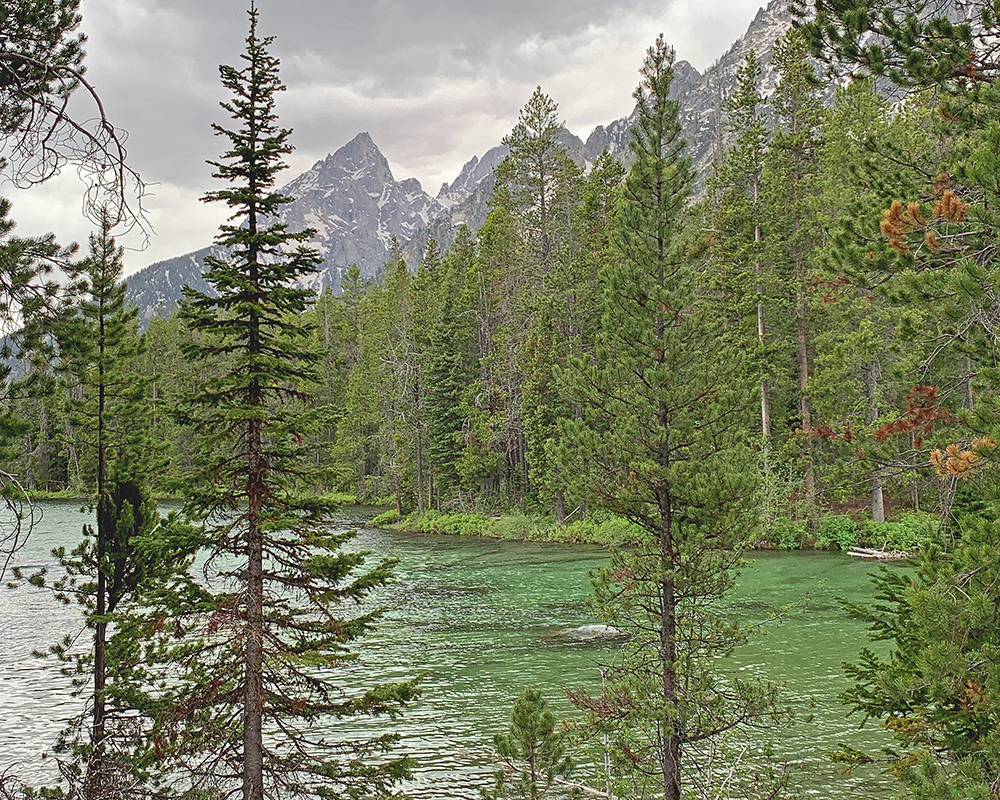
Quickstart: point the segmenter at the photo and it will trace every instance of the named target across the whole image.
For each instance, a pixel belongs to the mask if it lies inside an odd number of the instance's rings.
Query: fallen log
[[[848,555],[870,560],[878,560],[887,561],[902,560],[912,558],[913,554],[906,551],[891,550],[867,548],[854,548],[848,551]]]

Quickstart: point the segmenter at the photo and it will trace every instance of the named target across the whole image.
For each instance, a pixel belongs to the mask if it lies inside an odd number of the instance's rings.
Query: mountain
[[[724,128],[723,102],[737,86],[737,71],[752,49],[761,63],[760,94],[766,98],[773,93],[779,78],[772,64],[773,46],[791,26],[793,19],[786,0],[772,0],[767,6],[760,8],[744,35],[733,44],[726,53],[702,74],[686,61],[676,61],[671,96],[678,101],[682,131],[701,186],[708,175],[716,153],[730,142]],[[585,157],[591,164],[606,146],[612,155],[627,161],[628,133],[636,114],[630,116],[594,130],[586,142]],[[836,85],[829,85],[824,101],[832,103]]]
[[[394,238],[401,246],[446,210],[446,206],[425,192],[415,178],[396,182],[386,159],[367,132],[363,132],[282,188],[281,192],[296,199],[284,207],[278,217],[294,231],[312,227],[317,233],[311,242],[325,258],[320,270],[302,284],[320,292],[327,287],[338,292],[342,274],[356,262],[365,277],[376,278],[390,255]],[[128,295],[139,307],[143,325],[159,313],[171,313],[180,295],[180,288],[186,284],[205,292],[209,287],[202,277],[206,255],[221,255],[217,248],[208,247],[188,254],[153,264],[128,278]],[[475,190],[474,167],[465,184],[456,181],[452,197],[463,199]]]
[[[415,179],[396,181],[387,161],[368,133],[362,133],[281,189],[296,200],[282,208],[280,217],[293,231],[309,227],[317,231],[312,243],[325,258],[319,271],[305,284],[318,292],[327,287],[338,292],[343,273],[355,262],[365,277],[377,279],[389,257],[394,238],[408,264],[415,268],[430,237],[436,239],[444,249],[450,246],[461,224],[477,231],[486,218],[496,168],[508,152],[502,144],[467,162],[453,182],[442,185],[436,197],[429,196]],[[778,82],[771,60],[774,44],[793,22],[785,0],[773,0],[755,16],[744,35],[714,64],[702,74],[686,61],[676,61],[672,96],[679,101],[682,130],[702,186],[715,156],[725,144],[722,103],[736,86],[736,71],[752,48],[762,64],[761,93],[769,96]],[[158,313],[171,313],[184,284],[205,292],[209,288],[202,277],[204,257],[216,251],[211,247],[151,265],[127,279],[129,297],[139,305],[143,325]],[[580,166],[587,167],[607,148],[611,154],[627,163],[629,133],[635,113],[598,127],[583,141],[563,127],[558,134],[561,143]]]
[[[678,101],[682,131],[698,177],[698,189],[703,188],[715,154],[728,142],[723,126],[723,102],[737,86],[737,71],[750,51],[754,50],[761,63],[761,92],[765,97],[772,93],[779,79],[771,63],[774,45],[791,25],[792,19],[785,0],[774,0],[760,9],[744,35],[703,74],[685,60],[675,62],[671,96]],[[450,246],[460,225],[466,224],[474,231],[485,221],[492,187],[492,174],[487,175],[485,165],[491,161],[500,162],[497,154],[505,151],[495,148],[480,160],[475,158],[466,165],[457,181],[463,188],[464,195],[460,201],[445,203],[449,208],[406,245],[403,252],[408,264],[413,265],[418,262],[428,239],[435,238],[444,249]],[[631,127],[635,119],[635,111],[630,116],[618,119],[605,126],[598,126],[583,143],[564,128],[560,132],[560,141],[577,163],[585,167],[591,166],[606,148],[611,155],[628,165],[630,161],[628,146]],[[472,180],[478,181],[474,192],[469,189]],[[451,186],[442,187],[442,194],[453,191]],[[832,102],[834,89],[830,88],[827,100]]]
[[[426,227],[418,232],[403,247],[402,254],[408,265],[412,268],[419,263],[429,240],[434,238],[445,251],[452,245],[460,227],[464,225],[474,232],[482,226],[489,211],[489,203],[494,187],[494,170],[509,152],[507,146],[501,145],[487,152],[482,159],[474,158],[466,164],[456,181],[451,184],[445,184],[438,196],[438,201],[447,206],[447,210],[438,216]],[[578,165],[586,168],[585,143],[566,128],[561,126],[556,133],[556,139]]]

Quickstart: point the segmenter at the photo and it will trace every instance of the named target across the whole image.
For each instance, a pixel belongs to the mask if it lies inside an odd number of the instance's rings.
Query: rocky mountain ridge
[[[328,287],[337,293],[342,275],[356,262],[363,276],[377,280],[396,243],[410,267],[415,267],[430,237],[447,249],[462,224],[476,231],[485,220],[493,187],[493,172],[508,152],[502,144],[467,162],[453,182],[443,185],[435,198],[427,194],[416,179],[396,180],[384,155],[365,131],[287,184],[282,191],[296,199],[282,209],[281,218],[293,231],[311,227],[317,232],[312,242],[324,258],[323,266],[304,285],[320,292]],[[704,75],[684,60],[676,62],[672,95],[679,101],[682,129],[698,174],[706,177],[714,156],[725,143],[722,102],[736,86],[736,72],[748,52],[754,49],[762,65],[761,94],[769,96],[778,80],[770,62],[774,44],[792,23],[786,0],[773,0],[759,11],[747,31]],[[129,297],[138,304],[143,324],[159,313],[171,313],[185,284],[202,291],[209,289],[202,276],[204,258],[216,249],[210,247],[151,265],[127,279]],[[586,169],[605,149],[627,163],[629,133],[635,113],[594,129],[584,141],[562,128],[558,138],[577,163]]]

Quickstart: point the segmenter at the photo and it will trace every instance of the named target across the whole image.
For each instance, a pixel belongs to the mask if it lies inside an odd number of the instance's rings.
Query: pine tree
[[[803,488],[811,520],[817,495],[814,458],[812,410],[809,395],[809,385],[812,325],[808,302],[811,288],[810,257],[819,237],[813,216],[819,125],[823,110],[817,95],[818,83],[800,31],[792,28],[774,45],[773,64],[781,77],[771,100],[776,119],[775,130],[768,150],[762,182],[766,206],[764,258],[770,262],[768,268],[784,290],[780,309],[795,320],[791,335],[794,353],[788,360],[789,372],[796,376],[796,400],[799,416],[794,428],[801,438]]]
[[[428,334],[425,368],[427,444],[428,462],[433,470],[436,483],[435,497],[450,498],[457,494],[460,484],[456,466],[462,450],[462,431],[464,420],[461,413],[462,396],[476,375],[475,330],[462,298],[462,289],[467,273],[475,260],[475,246],[467,227],[461,226],[453,244],[439,268],[438,299],[442,306]]]
[[[553,246],[553,225],[558,178],[558,174],[566,157],[564,149],[557,140],[557,133],[560,127],[557,115],[558,105],[538,86],[520,112],[517,125],[502,141],[509,149],[509,154],[497,169],[497,182],[504,189],[492,202],[505,202],[516,215],[524,235],[527,252],[543,273],[550,269]]]
[[[67,163],[73,163],[88,185],[84,208],[96,223],[109,208],[116,222],[127,221],[147,230],[142,212],[129,196],[133,189],[142,196],[142,180],[125,162],[125,135],[109,121],[95,87],[85,78],[85,35],[78,31],[82,18],[79,12],[80,0],[11,0],[0,5],[0,171],[17,186],[32,186],[56,176]]]
[[[89,694],[87,711],[64,731],[56,748],[71,796],[100,800],[128,797],[145,775],[146,759],[143,737],[149,729],[143,696],[145,671],[141,665],[144,619],[135,613],[147,592],[189,566],[191,550],[182,543],[186,530],[174,517],[162,522],[149,495],[147,477],[158,466],[149,434],[148,380],[136,372],[142,350],[137,332],[137,310],[126,305],[122,252],[111,235],[111,218],[104,213],[100,231],[90,237],[89,256],[68,269],[74,303],[63,310],[51,328],[58,350],[57,373],[68,407],[64,409],[66,424],[76,430],[74,445],[87,466],[95,496],[96,525],[85,525],[83,541],[70,552],[61,547],[53,552],[64,574],[50,582],[43,571],[30,577],[31,583],[52,589],[58,600],[80,604],[94,633],[92,650],[78,650],[65,641],[51,646],[50,653],[70,664],[77,692]],[[150,536],[160,540],[154,547],[147,546]]]
[[[563,457],[567,472],[584,476],[589,495],[595,504],[630,519],[640,531],[634,544],[614,551],[611,565],[595,579],[595,606],[600,617],[628,635],[618,660],[608,666],[608,683],[600,699],[578,693],[574,699],[609,733],[619,772],[637,794],[679,800],[710,758],[701,749],[735,726],[765,723],[776,715],[772,688],[721,677],[717,659],[744,638],[744,631],[716,611],[718,602],[732,585],[739,549],[752,531],[753,472],[746,440],[751,383],[737,353],[726,347],[718,317],[696,295],[696,277],[681,240],[682,220],[693,177],[680,132],[676,102],[669,98],[674,53],[660,38],[648,52],[636,94],[637,118],[629,147],[634,158],[611,232],[616,255],[604,269],[604,318],[593,361],[579,361],[564,377],[583,410],[582,419],[565,421]]]
[[[226,369],[206,382],[188,411],[206,445],[200,478],[190,488],[186,511],[204,522],[210,573],[196,605],[174,619],[186,635],[179,645],[164,642],[180,675],[166,686],[156,743],[171,757],[167,767],[185,768],[193,789],[216,786],[228,793],[241,786],[245,800],[276,796],[383,792],[407,772],[407,759],[390,757],[378,764],[365,762],[395,741],[390,734],[350,743],[327,742],[323,722],[354,714],[396,713],[413,694],[412,684],[384,685],[358,696],[346,696],[335,680],[335,668],[348,657],[348,645],[372,625],[373,615],[338,617],[338,606],[360,598],[389,579],[389,562],[359,573],[363,556],[339,549],[353,535],[329,530],[331,503],[312,494],[316,481],[301,458],[312,429],[325,418],[325,410],[312,408],[300,387],[315,379],[318,354],[306,347],[311,334],[301,318],[313,300],[310,292],[293,286],[295,279],[315,271],[321,257],[305,244],[313,231],[290,232],[275,215],[291,199],[273,190],[275,179],[289,150],[289,130],[279,127],[275,111],[279,61],[268,52],[272,39],[257,36],[258,12],[252,5],[243,68],[220,66],[221,81],[233,98],[221,105],[239,125],[235,130],[213,126],[230,144],[214,174],[230,186],[208,193],[205,200],[225,203],[232,212],[232,222],[221,227],[217,242],[227,256],[208,259],[206,277],[216,297],[187,290],[181,313],[190,328],[202,336],[185,347],[193,359],[221,358]]]
[[[989,89],[1000,74],[993,47],[1000,23],[995,5],[985,0],[976,0],[963,4],[959,16],[951,4],[922,0],[917,3],[895,0],[796,0],[792,10],[803,22],[801,27],[814,54],[829,61],[859,66],[869,75],[887,78],[899,86],[909,87],[938,86],[961,95],[970,90]]]
[[[995,720],[1000,709],[1000,591],[999,537],[995,520],[966,519],[966,537],[949,552],[934,544],[925,545],[913,570],[905,574],[883,568],[872,580],[877,602],[869,606],[852,603],[846,605],[852,616],[868,624],[872,641],[883,643],[876,651],[866,647],[847,671],[854,684],[841,697],[866,719],[879,720],[903,749],[890,753],[893,773],[909,797],[922,800],[990,800],[996,796],[1000,764],[1000,738]],[[848,750],[837,755],[847,763],[867,763],[880,755]]]
[[[724,104],[727,117],[726,128],[737,137],[710,181],[710,191],[715,199],[713,243],[713,260],[720,275],[725,275],[735,312],[739,319],[751,315],[752,302],[756,301],[756,327],[758,343],[763,354],[768,339],[767,320],[767,299],[772,281],[765,281],[763,254],[764,213],[762,191],[762,180],[768,137],[764,115],[764,99],[759,92],[762,65],[752,49],[737,71],[737,87]],[[766,359],[761,358],[764,366],[760,383],[761,425],[765,470],[768,466],[767,456],[772,430],[771,396],[773,379],[766,367]]]
[[[548,707],[547,700],[539,690],[528,687],[513,704],[508,732],[496,734],[494,738],[494,748],[503,765],[495,774],[495,787],[493,791],[480,791],[484,800],[497,800],[508,797],[533,800],[552,795],[565,794],[557,782],[566,779],[573,770],[574,762],[567,752],[567,738],[564,731],[557,731],[557,720]],[[580,794],[574,791],[570,796],[576,797]]]
[[[42,419],[46,416],[45,381],[52,359],[48,326],[58,309],[60,288],[52,273],[54,269],[67,266],[76,248],[59,246],[52,234],[41,237],[19,237],[14,232],[17,223],[10,217],[11,202],[0,197],[0,333],[4,337],[0,349],[0,400],[4,401],[0,414],[0,453],[10,459],[15,442],[22,444],[21,482],[11,473],[0,473],[0,500],[14,522],[0,531],[0,580],[5,573],[15,553],[25,542],[33,517],[32,504],[24,489],[33,479],[29,456],[34,449],[27,440],[31,433],[16,409],[18,401],[28,400],[40,408]],[[25,379],[13,381],[11,362],[15,353],[28,368]],[[43,450],[50,443],[47,431],[39,435],[38,447]]]
[[[824,119],[820,151],[816,220],[826,239],[815,252],[811,311],[819,324],[814,338],[816,349],[811,394],[819,420],[819,448],[827,450],[826,488],[853,496],[861,493],[858,487],[869,486],[872,520],[885,521],[887,489],[900,498],[907,483],[915,490],[918,465],[928,472],[926,458],[915,454],[911,435],[883,435],[904,418],[907,398],[914,385],[936,382],[939,376],[950,384],[955,374],[942,369],[944,358],[932,366],[925,361],[930,352],[924,340],[934,334],[934,314],[916,302],[895,302],[893,289],[885,280],[894,270],[895,252],[886,245],[878,227],[884,211],[901,191],[908,194],[925,181],[921,169],[900,170],[900,153],[931,152],[928,126],[930,109],[916,102],[895,110],[873,91],[872,81],[859,81],[837,91],[837,102]],[[881,158],[880,152],[893,154],[894,162]]]
[[[99,798],[105,723],[105,687],[108,669],[106,658],[107,619],[124,594],[115,578],[132,569],[129,541],[116,537],[120,512],[112,500],[112,487],[125,475],[139,486],[153,469],[151,444],[146,437],[145,381],[133,371],[140,349],[137,331],[137,310],[126,307],[125,286],[121,281],[123,269],[123,251],[111,235],[112,219],[104,212],[100,232],[91,236],[89,256],[70,274],[80,282],[76,289],[82,296],[80,302],[61,318],[55,332],[60,354],[60,369],[65,381],[80,388],[82,398],[69,410],[96,462],[95,488],[97,520],[92,555],[95,584],[94,609],[93,700],[92,753],[88,779],[84,785],[84,798]]]

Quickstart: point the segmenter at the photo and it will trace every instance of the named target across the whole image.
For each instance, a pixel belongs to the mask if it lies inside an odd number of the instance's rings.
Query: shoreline
[[[637,541],[642,535],[638,527],[621,518],[603,516],[597,520],[585,519],[557,525],[551,517],[536,515],[426,512],[422,515],[415,512],[401,517],[393,510],[375,516],[366,524],[370,527],[405,532],[470,537],[511,541],[595,545],[609,547],[624,546]],[[826,515],[815,530],[806,530],[805,524],[772,528],[766,535],[759,535],[746,545],[746,552],[790,551],[847,552],[860,548],[872,552],[916,552],[924,541],[936,539],[935,518],[930,514],[906,512],[883,523],[853,520],[845,515]]]

